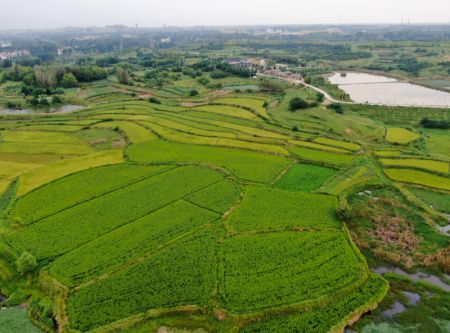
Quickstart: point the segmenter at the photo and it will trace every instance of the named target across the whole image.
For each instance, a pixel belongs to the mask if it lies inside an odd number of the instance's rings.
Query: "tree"
[[[62,101],[60,97],[55,95],[55,96],[52,97],[52,103],[53,105],[57,105],[62,103]]]
[[[206,86],[210,83],[210,80],[209,79],[205,77],[202,77],[198,79],[198,81],[201,85]]]
[[[37,262],[35,257],[31,254],[25,251],[21,255],[15,262],[17,271],[22,274],[24,274],[32,272],[37,266]]]
[[[79,86],[78,85],[78,81],[74,75],[75,74],[69,73],[64,74],[64,75],[61,81],[61,85],[65,88],[70,88]]]
[[[41,87],[45,89],[48,89],[56,85],[57,80],[56,79],[56,68],[52,66],[35,66],[34,70],[34,74],[37,84]]]
[[[323,93],[318,92],[316,95],[316,100],[318,103],[322,103],[323,102],[325,97]]]
[[[154,97],[150,97],[149,100],[150,103],[157,104],[161,104],[161,101],[158,99]]]
[[[116,70],[116,74],[119,82],[123,84],[129,84],[130,78],[127,70],[124,69],[120,67],[117,67]]]
[[[193,89],[193,90],[190,91],[190,96],[193,96],[191,97],[199,95],[199,92],[198,91]]]
[[[289,110],[293,112],[294,112],[300,109],[305,109],[309,107],[309,103],[304,100],[298,97],[295,97],[291,99],[289,103]]]
[[[333,110],[337,113],[339,114],[343,114],[344,112],[344,110],[341,104],[337,103],[332,103],[326,108]]]

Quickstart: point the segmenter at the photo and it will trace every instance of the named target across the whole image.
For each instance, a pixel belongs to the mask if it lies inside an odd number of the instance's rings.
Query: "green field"
[[[320,186],[334,175],[335,175],[336,171],[332,169],[323,167],[306,164],[296,164],[280,179],[275,183],[275,187],[288,191],[303,191],[308,192],[317,190]]]
[[[386,139],[389,143],[402,144],[402,145],[407,144],[420,138],[420,136],[419,135],[408,130],[403,128],[388,128],[387,131],[386,135]]]
[[[384,158],[379,160],[383,166],[392,167],[392,166],[397,167],[408,167],[421,169],[429,171],[433,171],[443,173],[445,174],[449,172],[449,163],[447,162],[433,160],[421,159],[386,159]]]
[[[411,311],[416,308],[400,297],[393,297],[386,279],[371,272],[378,266],[397,267],[409,272],[426,272],[448,282],[448,237],[436,227],[446,223],[443,213],[450,213],[449,130],[422,127],[421,119],[445,120],[446,110],[345,104],[335,110],[312,89],[272,80],[266,82],[257,76],[231,71],[224,60],[233,57],[267,58],[269,67],[288,62],[286,70],[301,74],[316,82],[337,64],[361,66],[358,61],[311,59],[310,48],[331,58],[379,48],[373,44],[363,45],[357,42],[347,50],[340,44],[304,43],[300,39],[335,36],[321,31],[299,36],[287,47],[285,37],[255,41],[256,48],[241,43],[240,33],[231,40],[200,44],[193,38],[187,47],[176,44],[185,32],[173,36],[174,47],[157,43],[153,49],[142,47],[80,57],[79,52],[58,58],[58,71],[68,71],[85,62],[105,74],[102,80],[89,82],[79,81],[75,88],[54,87],[41,93],[50,101],[59,94],[62,105],[81,105],[83,110],[51,113],[51,107],[30,108],[33,94],[25,98],[26,84],[15,80],[10,69],[0,66],[0,101],[22,101],[31,113],[0,115],[0,294],[6,296],[6,310],[0,310],[0,333],[41,332],[29,323],[28,316],[45,332],[214,333],[313,333],[340,332],[357,321],[354,333],[365,333],[357,326],[400,300]],[[446,314],[445,304],[426,314],[430,323],[442,319]],[[302,98],[308,107],[294,111],[290,110],[291,99]],[[397,316],[386,321],[396,327],[413,320]],[[424,295],[416,309],[439,301]],[[128,85],[119,79],[122,69],[128,72]],[[323,84],[335,94],[341,94],[339,88]],[[35,70],[30,67],[26,75],[35,77]],[[387,44],[385,52],[395,52],[395,48]],[[122,36],[126,45],[135,39]],[[97,43],[95,38],[84,43]]]
[[[384,169],[384,172],[392,179],[396,181],[415,184],[445,190],[450,191],[450,178],[440,176],[425,172],[415,170],[405,169]]]
[[[241,204],[232,214],[227,222],[237,231],[268,230],[314,228],[338,228],[339,224],[334,215],[334,211],[337,206],[337,199],[332,196],[320,194],[312,194],[297,192],[287,192],[276,189],[257,186],[248,186],[244,192],[244,198]],[[272,207],[276,204],[279,210],[274,211]]]

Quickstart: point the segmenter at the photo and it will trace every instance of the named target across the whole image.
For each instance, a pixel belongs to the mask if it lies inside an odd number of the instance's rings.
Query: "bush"
[[[74,74],[70,73],[65,73],[61,81],[61,85],[65,88],[69,88],[76,87],[78,86],[78,82]]]
[[[198,79],[198,81],[201,85],[206,86],[210,83],[210,80],[209,79],[205,77],[202,77]]]
[[[55,96],[52,97],[52,102],[50,102],[54,105],[58,105],[62,103],[62,101],[60,97],[55,95]]]
[[[198,94],[200,93],[196,90],[191,90],[189,94],[189,95],[193,97],[194,96],[200,95]]]
[[[323,93],[318,92],[316,95],[316,100],[318,103],[322,103],[323,102],[325,97]]]
[[[157,104],[161,104],[161,101],[158,99],[154,97],[150,97],[149,100],[150,103]]]
[[[211,78],[214,79],[218,79],[225,78],[229,75],[223,71],[218,70],[213,72],[210,75]]]
[[[295,97],[291,99],[289,103],[289,110],[293,112],[294,112],[300,109],[305,109],[309,107],[310,106],[309,103],[302,99],[298,97]]]
[[[35,257],[29,253],[25,251],[21,255],[15,262],[17,271],[23,275],[24,274],[32,272],[37,266],[37,262]]]
[[[344,112],[344,110],[341,104],[339,103],[331,103],[327,108],[331,110],[333,110],[337,113],[339,114],[343,114]]]
[[[440,129],[449,129],[450,127],[450,121],[444,120],[435,120],[425,117],[420,121],[420,125],[423,127],[427,128]]]
[[[19,103],[8,101],[7,103],[6,101],[6,105],[5,103],[6,108],[11,109],[21,109],[21,107],[22,107],[20,103]]]

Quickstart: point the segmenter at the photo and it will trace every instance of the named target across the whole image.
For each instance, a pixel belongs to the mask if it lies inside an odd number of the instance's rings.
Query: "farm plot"
[[[69,286],[84,283],[110,271],[118,269],[132,260],[163,247],[168,243],[184,235],[201,226],[218,219],[219,215],[184,201],[178,201],[125,226],[121,227],[70,252],[55,260],[50,267],[50,274],[61,282]],[[216,195],[220,197],[220,192]]]
[[[239,232],[243,231],[262,230],[276,230],[281,229],[304,228],[318,229],[327,228],[339,228],[340,225],[335,217],[335,210],[337,207],[337,198],[332,196],[320,194],[313,194],[297,192],[286,192],[281,190],[260,186],[247,186],[244,193],[244,199],[240,205],[229,217],[228,222],[233,228]],[[277,207],[276,211],[272,207]]]
[[[143,262],[129,267],[114,274],[110,277],[75,291],[69,295],[67,309],[71,327],[80,330],[85,331],[139,313],[145,312],[152,309],[173,307],[184,305],[205,305],[212,293],[216,280],[214,251],[218,240],[217,235],[210,230],[206,230],[180,242],[151,256]]]
[[[221,182],[210,186],[187,197],[185,200],[200,206],[219,213],[224,213],[230,209],[236,202],[239,198],[241,193],[241,189],[239,185],[230,179],[226,179]]]
[[[266,118],[270,118],[264,106],[264,101],[259,99],[243,98],[239,97],[241,98],[221,98],[214,100],[216,101],[213,102],[226,104],[243,106],[247,108],[251,108],[253,110],[259,115]]]
[[[95,168],[76,173],[47,184],[34,191],[31,192],[17,200],[11,211],[12,215],[21,217],[23,223],[28,224],[90,199],[126,186],[131,183],[144,179],[173,168],[175,166],[145,166],[126,164],[113,165]],[[58,197],[58,201],[53,199]]]
[[[227,148],[199,146],[176,143],[171,143],[160,140],[131,146],[127,150],[130,161],[145,163],[198,163],[218,166],[223,168],[234,174],[238,177],[247,180],[262,182],[268,182],[276,177],[277,174],[289,163],[288,159],[279,156],[267,155],[255,152]]]
[[[317,190],[324,183],[334,175],[336,174],[336,170],[328,168],[313,165],[305,164],[295,164],[284,176],[275,183],[275,186],[280,189],[288,191],[303,191],[308,192]]]
[[[149,141],[157,137],[147,129],[137,124],[132,122],[122,121],[112,121],[110,122],[103,122],[95,126],[101,128],[107,127],[105,128],[120,128],[125,134],[128,139],[131,143],[139,143]]]
[[[51,181],[65,176],[74,173],[91,168],[106,165],[122,163],[123,161],[122,151],[106,151],[80,157],[70,159],[42,166],[31,170],[21,176],[19,180],[19,186],[17,195],[21,196]]]
[[[192,110],[201,111],[203,112],[214,113],[230,116],[240,118],[252,120],[257,120],[258,118],[256,115],[249,111],[245,109],[233,106],[223,105],[202,105],[204,106],[199,106],[192,108]]]
[[[313,300],[347,288],[355,287],[364,282],[367,273],[365,263],[359,258],[343,231],[322,231],[320,232],[290,232],[268,233],[253,235],[239,235],[226,239],[221,248],[222,257],[221,261],[223,272],[220,277],[222,281],[219,288],[223,299],[223,307],[234,312],[246,312],[290,304]]]
[[[379,157],[397,157],[401,156],[402,152],[398,150],[377,150],[376,152],[375,150],[375,155]]]
[[[450,193],[448,193],[433,191],[427,189],[415,187],[410,187],[409,189],[413,194],[426,203],[431,206],[436,210],[450,215]]]
[[[138,120],[143,120],[147,123],[148,122],[170,128],[179,131],[195,135],[215,137],[236,138],[236,135],[230,132],[223,131],[223,129],[218,131],[217,128],[214,130],[209,130],[200,128],[196,127],[186,125],[177,121],[166,119],[162,117],[152,116],[144,116],[140,117],[134,117]]]
[[[305,160],[319,162],[328,164],[339,165],[347,165],[355,161],[359,156],[342,154],[328,152],[315,150],[301,147],[290,147],[289,150],[294,154]]]
[[[386,141],[393,143],[405,145],[420,138],[420,135],[403,128],[388,128],[387,130],[386,137]]]
[[[371,273],[365,283],[352,291],[334,300],[330,303],[325,305],[319,306],[293,314],[289,314],[281,316],[273,316],[269,319],[254,323],[241,330],[242,333],[258,332],[263,333],[307,333],[311,332],[320,333],[324,333],[343,330],[349,319],[354,318],[375,307],[384,297],[388,290],[388,284],[383,278]]]
[[[92,148],[84,144],[68,134],[59,132],[39,131],[3,131],[1,133],[0,153],[18,153],[41,154],[49,153],[50,154],[68,154],[81,155],[88,154],[93,152]]]
[[[181,167],[144,180],[114,192],[110,193],[73,207],[51,216],[9,235],[7,241],[20,251],[28,251],[34,255],[40,260],[54,258],[78,247],[119,227],[136,220],[150,213],[223,179],[223,175],[217,172],[196,167]]]
[[[321,137],[319,137],[312,140],[317,143],[336,147],[356,152],[360,150],[361,148],[359,144],[338,140]]]
[[[32,124],[26,126],[20,127],[21,132],[22,131],[43,131],[64,132],[75,132],[79,131],[84,127],[79,125],[53,124]]]
[[[396,181],[415,184],[450,191],[450,178],[444,177],[421,171],[408,169],[393,168],[391,169],[384,169],[384,171],[388,177]]]
[[[330,146],[325,145],[317,143],[307,141],[289,140],[289,144],[290,143],[296,146],[309,148],[326,151],[340,153],[349,153],[347,150]]]
[[[420,159],[405,158],[405,159],[385,159],[379,159],[383,166],[407,167],[416,168],[443,173],[449,173],[449,163],[447,162],[434,160]]]
[[[40,166],[41,164],[30,163],[26,163],[10,161],[0,160],[0,181],[10,181],[16,177],[30,170]]]

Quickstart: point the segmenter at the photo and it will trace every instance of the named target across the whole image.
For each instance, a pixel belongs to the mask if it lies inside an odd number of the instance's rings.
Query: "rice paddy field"
[[[29,313],[45,332],[339,332],[382,302],[388,292],[388,283],[384,278],[371,272],[365,250],[361,251],[354,230],[349,231],[343,212],[347,204],[347,196],[374,186],[406,186],[415,199],[440,213],[448,213],[450,184],[447,148],[434,139],[432,146],[438,154],[430,154],[426,145],[412,146],[411,142],[419,142],[419,131],[392,127],[362,116],[351,110],[340,115],[322,106],[289,114],[286,101],[274,102],[279,96],[244,90],[210,95],[205,87],[199,88],[200,95],[191,98],[186,87],[197,82],[184,78],[174,86],[150,92],[159,98],[159,103],[152,103],[130,92],[144,95],[145,91],[106,83],[82,88],[76,95],[87,103],[86,109],[62,115],[1,116],[0,122],[0,268],[1,294],[5,294],[12,305],[28,302]],[[9,332],[16,332],[14,321],[25,321],[26,314],[15,310],[10,313],[0,310],[0,317],[8,317]],[[32,257],[33,269],[21,275],[16,261]],[[301,88],[289,88],[289,96],[306,94]],[[27,322],[21,332],[41,332]],[[174,328],[169,331],[157,330],[165,326]],[[430,256],[435,247],[425,249]]]

